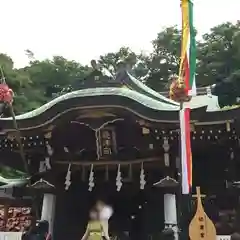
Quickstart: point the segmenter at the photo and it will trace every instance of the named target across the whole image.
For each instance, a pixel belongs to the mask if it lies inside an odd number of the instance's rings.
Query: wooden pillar
[[[7,231],[6,227],[8,219],[9,206],[10,205],[6,204],[4,206],[4,220],[3,218],[4,224],[4,231]]]

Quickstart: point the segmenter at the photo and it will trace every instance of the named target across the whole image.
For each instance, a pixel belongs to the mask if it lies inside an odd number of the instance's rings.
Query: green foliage
[[[229,79],[233,77],[232,74],[236,73],[239,69],[240,51],[240,23],[234,24],[230,23],[226,23],[212,28],[210,33],[203,35],[203,40],[198,46],[198,58],[199,62],[198,65],[198,69],[199,77],[201,77],[201,82],[204,84],[215,83],[216,78],[221,79]]]
[[[211,29],[210,33],[204,35],[202,42],[198,44],[198,72],[197,81],[202,83],[203,85],[216,83],[216,79],[218,81],[218,85],[215,92],[219,97],[219,102],[221,106],[232,105],[236,103],[236,98],[240,96],[240,22],[233,24],[228,22],[217,26]]]
[[[147,62],[148,69],[150,70],[148,79],[146,81],[147,85],[154,89],[158,91],[165,90],[169,88],[169,77],[174,74],[178,74],[178,69],[180,53],[181,49],[181,31],[175,27],[170,27],[159,33],[158,33],[157,37],[153,42],[153,49],[154,49]]]
[[[8,84],[14,91],[15,95],[14,106],[16,113],[21,113],[35,109],[54,98],[67,92],[77,89],[92,71],[91,67],[82,65],[74,61],[68,60],[60,56],[56,56],[52,59],[48,59],[41,61],[35,59],[33,51],[25,50],[30,60],[29,66],[19,69],[14,68],[13,60],[8,56],[4,54],[0,54],[0,65],[3,69],[6,80]],[[196,79],[198,86],[204,86],[213,84],[220,80],[224,82],[217,87],[216,92],[220,97],[220,101],[222,106],[235,104],[236,99],[240,94],[240,21],[235,24],[229,23],[225,23],[215,27],[208,33],[202,36],[202,40],[197,43],[197,68]],[[122,47],[116,52],[108,53],[99,57],[97,61],[100,70],[113,77],[117,69],[117,64],[121,61],[126,63],[130,72],[149,86],[157,91],[166,91],[169,87],[169,77],[174,74],[178,73],[181,39],[181,31],[175,26],[169,27],[158,33],[156,39],[152,40],[153,50],[150,54],[136,54],[126,47]]]

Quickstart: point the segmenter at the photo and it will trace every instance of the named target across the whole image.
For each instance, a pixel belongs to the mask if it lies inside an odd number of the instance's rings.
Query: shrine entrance
[[[109,222],[109,229],[110,235],[119,236],[125,235],[125,239],[147,239],[159,235],[164,227],[164,193],[162,189],[154,187],[154,183],[166,177],[166,170],[163,158],[165,150],[161,145],[163,144],[161,140],[150,133],[149,128],[143,128],[136,118],[128,112],[120,113],[115,109],[111,109],[111,114],[115,113],[114,119],[98,117],[100,118],[82,119],[80,123],[75,121],[70,123],[63,123],[58,125],[53,131],[51,135],[51,146],[54,151],[51,157],[55,165],[55,177],[62,175],[55,181],[59,190],[56,199],[56,209],[55,224],[54,228],[56,239],[79,239],[84,233],[87,225],[89,212],[97,200],[102,200],[113,207],[114,213]],[[122,185],[121,190],[117,189],[116,182]],[[92,191],[89,191],[89,184],[94,184]],[[92,113],[96,114],[96,110],[87,113],[89,117]],[[169,175],[173,175],[169,167]],[[122,179],[118,181],[120,173]],[[95,132],[96,125],[99,129]],[[169,144],[166,141],[164,146]],[[67,186],[67,190],[63,189]]]
[[[152,188],[141,190],[133,184],[125,184],[121,191],[117,192],[115,184],[103,183],[105,184],[99,184],[89,193],[87,184],[72,184],[68,191],[58,196],[57,197],[54,230],[54,235],[55,239],[63,240],[68,239],[76,240],[81,238],[84,233],[88,220],[89,211],[99,199],[103,200],[108,204],[113,207],[114,213],[109,222],[109,231],[111,236],[116,236],[122,239],[145,239],[154,239],[154,236],[158,236],[164,227],[164,213],[163,194],[160,189]]]

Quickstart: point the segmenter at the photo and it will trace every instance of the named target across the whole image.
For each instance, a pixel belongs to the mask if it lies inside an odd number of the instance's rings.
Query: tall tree
[[[197,82],[201,85],[206,85],[213,84],[217,83],[216,94],[219,95],[219,101],[221,106],[228,105],[233,105],[236,101],[236,97],[240,96],[240,28],[240,21],[235,24],[228,22],[217,26],[211,29],[210,33],[203,35],[203,39],[198,45],[198,49]]]
[[[118,50],[120,51],[108,53],[105,55],[101,55],[99,58],[98,63],[101,69],[107,71],[112,77],[115,76],[117,69],[117,64],[121,61],[131,65],[131,67],[135,65],[137,60],[137,55],[130,50],[129,48],[123,47]]]
[[[147,57],[143,54],[137,54],[130,50],[132,49],[125,47],[121,47],[117,52],[113,53],[109,53],[105,55],[101,55],[98,61],[99,67],[108,74],[113,77],[115,76],[117,70],[117,66],[119,62],[124,62],[128,67],[129,71],[131,71],[131,73],[137,77],[141,78],[145,76],[146,75],[148,71],[146,63],[146,59]]]
[[[70,91],[77,89],[83,82],[92,70],[92,68],[81,64],[74,61],[70,61],[60,56],[56,56],[51,59],[47,59],[43,61],[35,60],[33,51],[25,50],[30,60],[29,66],[19,69],[14,68],[14,64],[11,58],[4,54],[0,54],[0,65],[3,69],[6,80],[10,87],[14,90],[15,96],[14,107],[17,113],[25,112],[36,108],[49,101],[53,98]],[[234,104],[240,95],[240,21],[235,24],[231,23],[225,23],[211,29],[210,33],[203,35],[203,39],[197,43],[197,69],[196,78],[198,86],[205,86],[217,83],[216,92],[219,96],[221,106]],[[181,31],[175,26],[169,27],[158,33],[157,38],[153,40],[153,51],[149,55],[143,54],[136,54],[126,47],[120,48],[117,52],[113,52],[100,56],[97,62],[99,67],[104,73],[113,77],[116,73],[118,62],[122,61],[127,65],[130,72],[149,86],[157,91],[169,90],[169,77],[178,73],[181,39]]]
[[[1,71],[2,76],[0,76],[2,80],[4,79],[9,86],[14,90],[15,99],[14,103],[14,107],[17,113],[24,112],[29,110],[29,107],[32,103],[33,98],[29,98],[29,93],[32,92],[28,90],[31,88],[31,81],[28,72],[24,71],[24,69],[18,69],[14,68],[14,64],[11,58],[8,56],[4,54],[0,54],[0,64],[2,72]]]
[[[149,71],[149,75],[146,82],[149,86],[157,91],[163,91],[164,89],[168,89],[169,85],[169,77],[175,74],[178,74],[178,70],[179,60],[181,48],[180,49],[181,43],[181,31],[175,26],[169,27],[158,33],[157,38],[153,42],[153,51],[150,55],[147,60],[147,64]]]
[[[29,74],[31,78],[32,82],[32,87],[41,93],[39,97],[39,102],[46,102],[54,97],[69,91],[74,90],[76,85],[78,85],[79,81],[83,81],[87,73],[89,68],[78,63],[74,61],[70,61],[60,56],[56,56],[51,60],[38,61],[36,60],[31,62],[30,66],[25,68],[25,69]]]

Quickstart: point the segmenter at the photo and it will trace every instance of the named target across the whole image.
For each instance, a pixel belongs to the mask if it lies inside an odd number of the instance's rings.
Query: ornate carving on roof
[[[168,188],[171,187],[177,187],[179,183],[178,182],[178,181],[173,178],[172,178],[168,176],[162,179],[158,182],[153,185],[156,187]]]
[[[56,187],[47,181],[41,178],[41,179],[30,186],[31,188],[40,189],[49,189],[54,188]]]
[[[80,90],[70,92],[56,98],[39,108],[27,113],[16,116],[16,118],[19,122],[19,128],[22,130],[27,130],[35,128],[43,128],[62,116],[70,112],[81,110],[81,111],[89,109],[110,108],[120,108],[125,109],[145,119],[151,119],[154,121],[178,121],[178,111],[180,107],[179,104],[169,99],[162,94],[155,91],[148,87],[139,80],[133,77],[126,69],[126,66],[120,66],[115,77],[104,78],[104,74],[100,73],[97,68],[88,77],[93,80],[86,79]],[[203,112],[208,111],[204,120],[208,122],[212,117],[215,122],[217,117],[211,113],[217,111],[221,111],[218,105],[218,100],[216,96],[210,95],[208,94],[195,97],[186,105],[195,111],[191,111],[191,119],[195,121],[203,117]],[[12,127],[11,118],[0,118],[0,122],[3,130],[11,131]],[[108,117],[104,115],[113,113],[100,113],[99,111],[94,113],[86,112],[86,114],[81,114],[80,118],[85,118]],[[229,112],[217,116],[223,120],[229,120],[236,115],[236,112]],[[92,79],[96,74],[97,70],[99,78]],[[203,89],[207,92],[206,88]]]
[[[53,125],[49,125],[46,129],[44,129],[45,132],[49,132],[53,131],[53,129],[57,126]]]
[[[112,109],[98,110],[94,109],[90,109],[88,110],[82,110],[80,113],[79,117],[76,118],[76,120],[88,118],[94,118],[111,117],[117,117],[116,115],[109,111]]]

